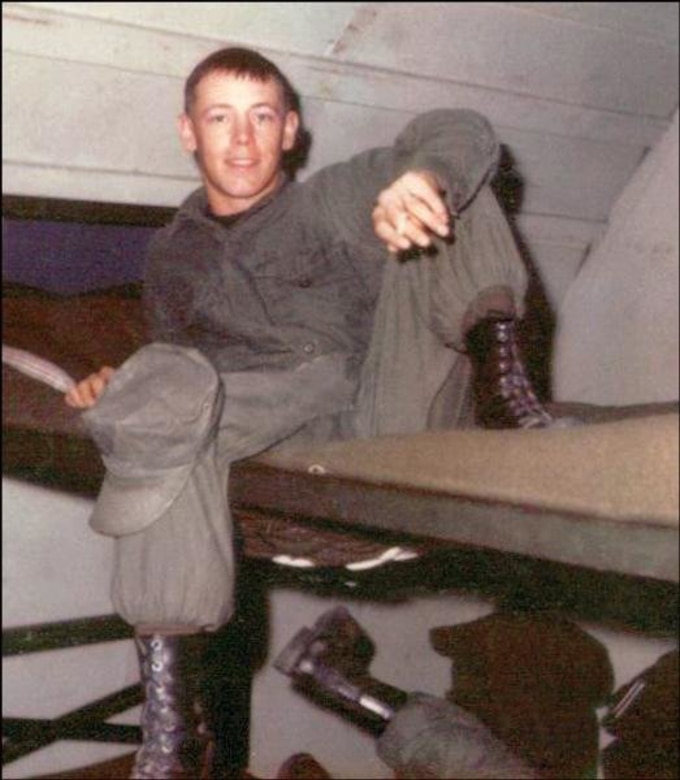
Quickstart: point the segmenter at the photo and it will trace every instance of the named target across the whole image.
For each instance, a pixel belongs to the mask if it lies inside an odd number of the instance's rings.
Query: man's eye
[[[254,115],[255,122],[258,124],[265,124],[274,121],[275,117],[274,113],[268,112],[259,112]]]
[[[223,123],[227,121],[227,114],[213,114],[208,117],[208,123],[214,124]]]

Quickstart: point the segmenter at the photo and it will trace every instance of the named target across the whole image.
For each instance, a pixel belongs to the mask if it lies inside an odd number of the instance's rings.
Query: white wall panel
[[[650,146],[660,138],[668,123],[655,117],[606,111],[586,105],[569,105],[560,99],[550,101],[530,95],[521,95],[487,87],[474,80],[466,82],[454,76],[421,77],[417,72],[399,73],[337,60],[300,55],[295,49],[278,51],[262,45],[261,50],[284,69],[303,96],[333,102],[415,112],[446,105],[466,107],[481,111],[493,122],[508,127]],[[71,7],[127,4],[5,3],[3,7],[3,50],[93,64],[129,71],[175,76],[182,81],[196,62],[222,44],[210,39],[124,25],[115,22],[65,14]],[[189,25],[188,11],[184,9],[185,19]]]
[[[565,294],[578,272],[589,249],[605,229],[601,223],[534,215],[520,214],[515,221],[517,230],[526,245],[531,261],[539,274],[548,300],[554,312],[558,312]]]
[[[530,248],[531,259],[537,271],[543,287],[543,291],[553,312],[559,311],[562,302],[568,288],[575,278],[582,263],[586,252],[586,247],[560,245],[554,242],[541,242],[527,237]]]
[[[679,36],[679,6],[677,2],[512,2],[501,4],[524,9],[538,14],[577,21],[595,27],[599,27],[622,34],[628,34],[658,39],[667,43],[677,44]]]
[[[367,4],[354,2],[299,2],[289,3],[251,2],[195,2],[191,3],[117,2],[30,2],[21,4],[97,19],[121,22],[130,25],[206,38],[224,45],[234,43],[309,54],[321,55],[342,33],[360,7]]]
[[[176,176],[192,176],[194,166],[181,150],[176,131],[176,119],[181,107],[181,85],[177,80],[162,76],[123,72],[113,69],[14,54],[8,54],[3,64],[3,84],[4,148],[7,159],[38,164],[67,164],[78,168]]]
[[[301,180],[323,166],[341,161],[372,147],[391,144],[399,132],[403,129],[413,116],[410,112],[398,112],[375,108],[352,106],[345,104],[311,99],[306,102],[305,120],[313,135],[313,143],[307,167],[302,173]]]
[[[594,221],[606,220],[612,204],[639,163],[645,151],[642,147],[595,142],[588,140],[542,134],[544,135],[497,128],[500,141],[506,144],[514,160],[514,167],[524,183],[524,196],[522,211],[528,214],[559,216]]]
[[[111,614],[113,610],[109,594],[113,549],[112,540],[93,533],[88,524],[93,500],[3,477],[2,485],[3,541],[2,551],[3,591],[2,596],[3,628]],[[67,649],[7,657],[2,662],[2,708],[4,717],[57,717],[138,681],[138,672],[134,648],[130,639]],[[3,777],[24,778],[84,765],[129,752],[131,746],[61,741],[13,763],[3,771]],[[134,709],[118,717],[115,722],[139,723],[139,713]]]
[[[374,17],[335,47],[334,52],[339,58],[407,72],[413,72],[438,78],[445,77],[466,83],[611,110],[642,113],[668,118],[676,104],[669,86],[678,84],[677,48],[659,41],[633,37],[626,38],[611,31],[572,21],[560,21],[501,4],[483,3],[420,3],[414,20],[414,9],[407,3],[376,3]]]
[[[679,200],[678,116],[677,112],[673,126],[636,172],[615,206],[607,230],[594,248],[565,298],[556,344],[555,381],[556,395],[559,399],[605,404],[628,404],[678,400],[680,320],[677,292],[680,288],[678,224]]]

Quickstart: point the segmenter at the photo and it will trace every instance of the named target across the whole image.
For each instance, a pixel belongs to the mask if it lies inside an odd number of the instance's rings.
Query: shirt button
[[[315,352],[316,351],[316,347],[314,343],[310,342],[307,343],[303,345],[303,352],[307,354],[311,354]]]
[[[300,288],[309,288],[312,284],[312,279],[308,277],[304,277],[300,279],[298,283]]]

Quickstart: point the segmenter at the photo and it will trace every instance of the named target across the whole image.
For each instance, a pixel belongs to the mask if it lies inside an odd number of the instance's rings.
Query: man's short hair
[[[227,47],[213,53],[197,64],[185,82],[184,98],[185,102],[185,111],[189,113],[195,100],[196,86],[207,75],[214,72],[231,73],[239,77],[248,78],[262,82],[275,81],[281,87],[285,110],[300,112],[300,104],[299,97],[286,77],[275,64],[256,51],[240,47]]]

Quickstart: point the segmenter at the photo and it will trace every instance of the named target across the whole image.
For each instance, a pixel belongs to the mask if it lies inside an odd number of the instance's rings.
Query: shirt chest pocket
[[[294,252],[282,247],[278,250],[268,252],[264,262],[257,263],[251,270],[253,280],[264,302],[273,312],[282,309],[286,312],[299,303],[301,299],[315,299],[320,302],[325,300],[329,305],[347,296],[354,298],[361,293],[361,284],[346,247],[339,244],[328,247],[304,248],[300,251]]]

